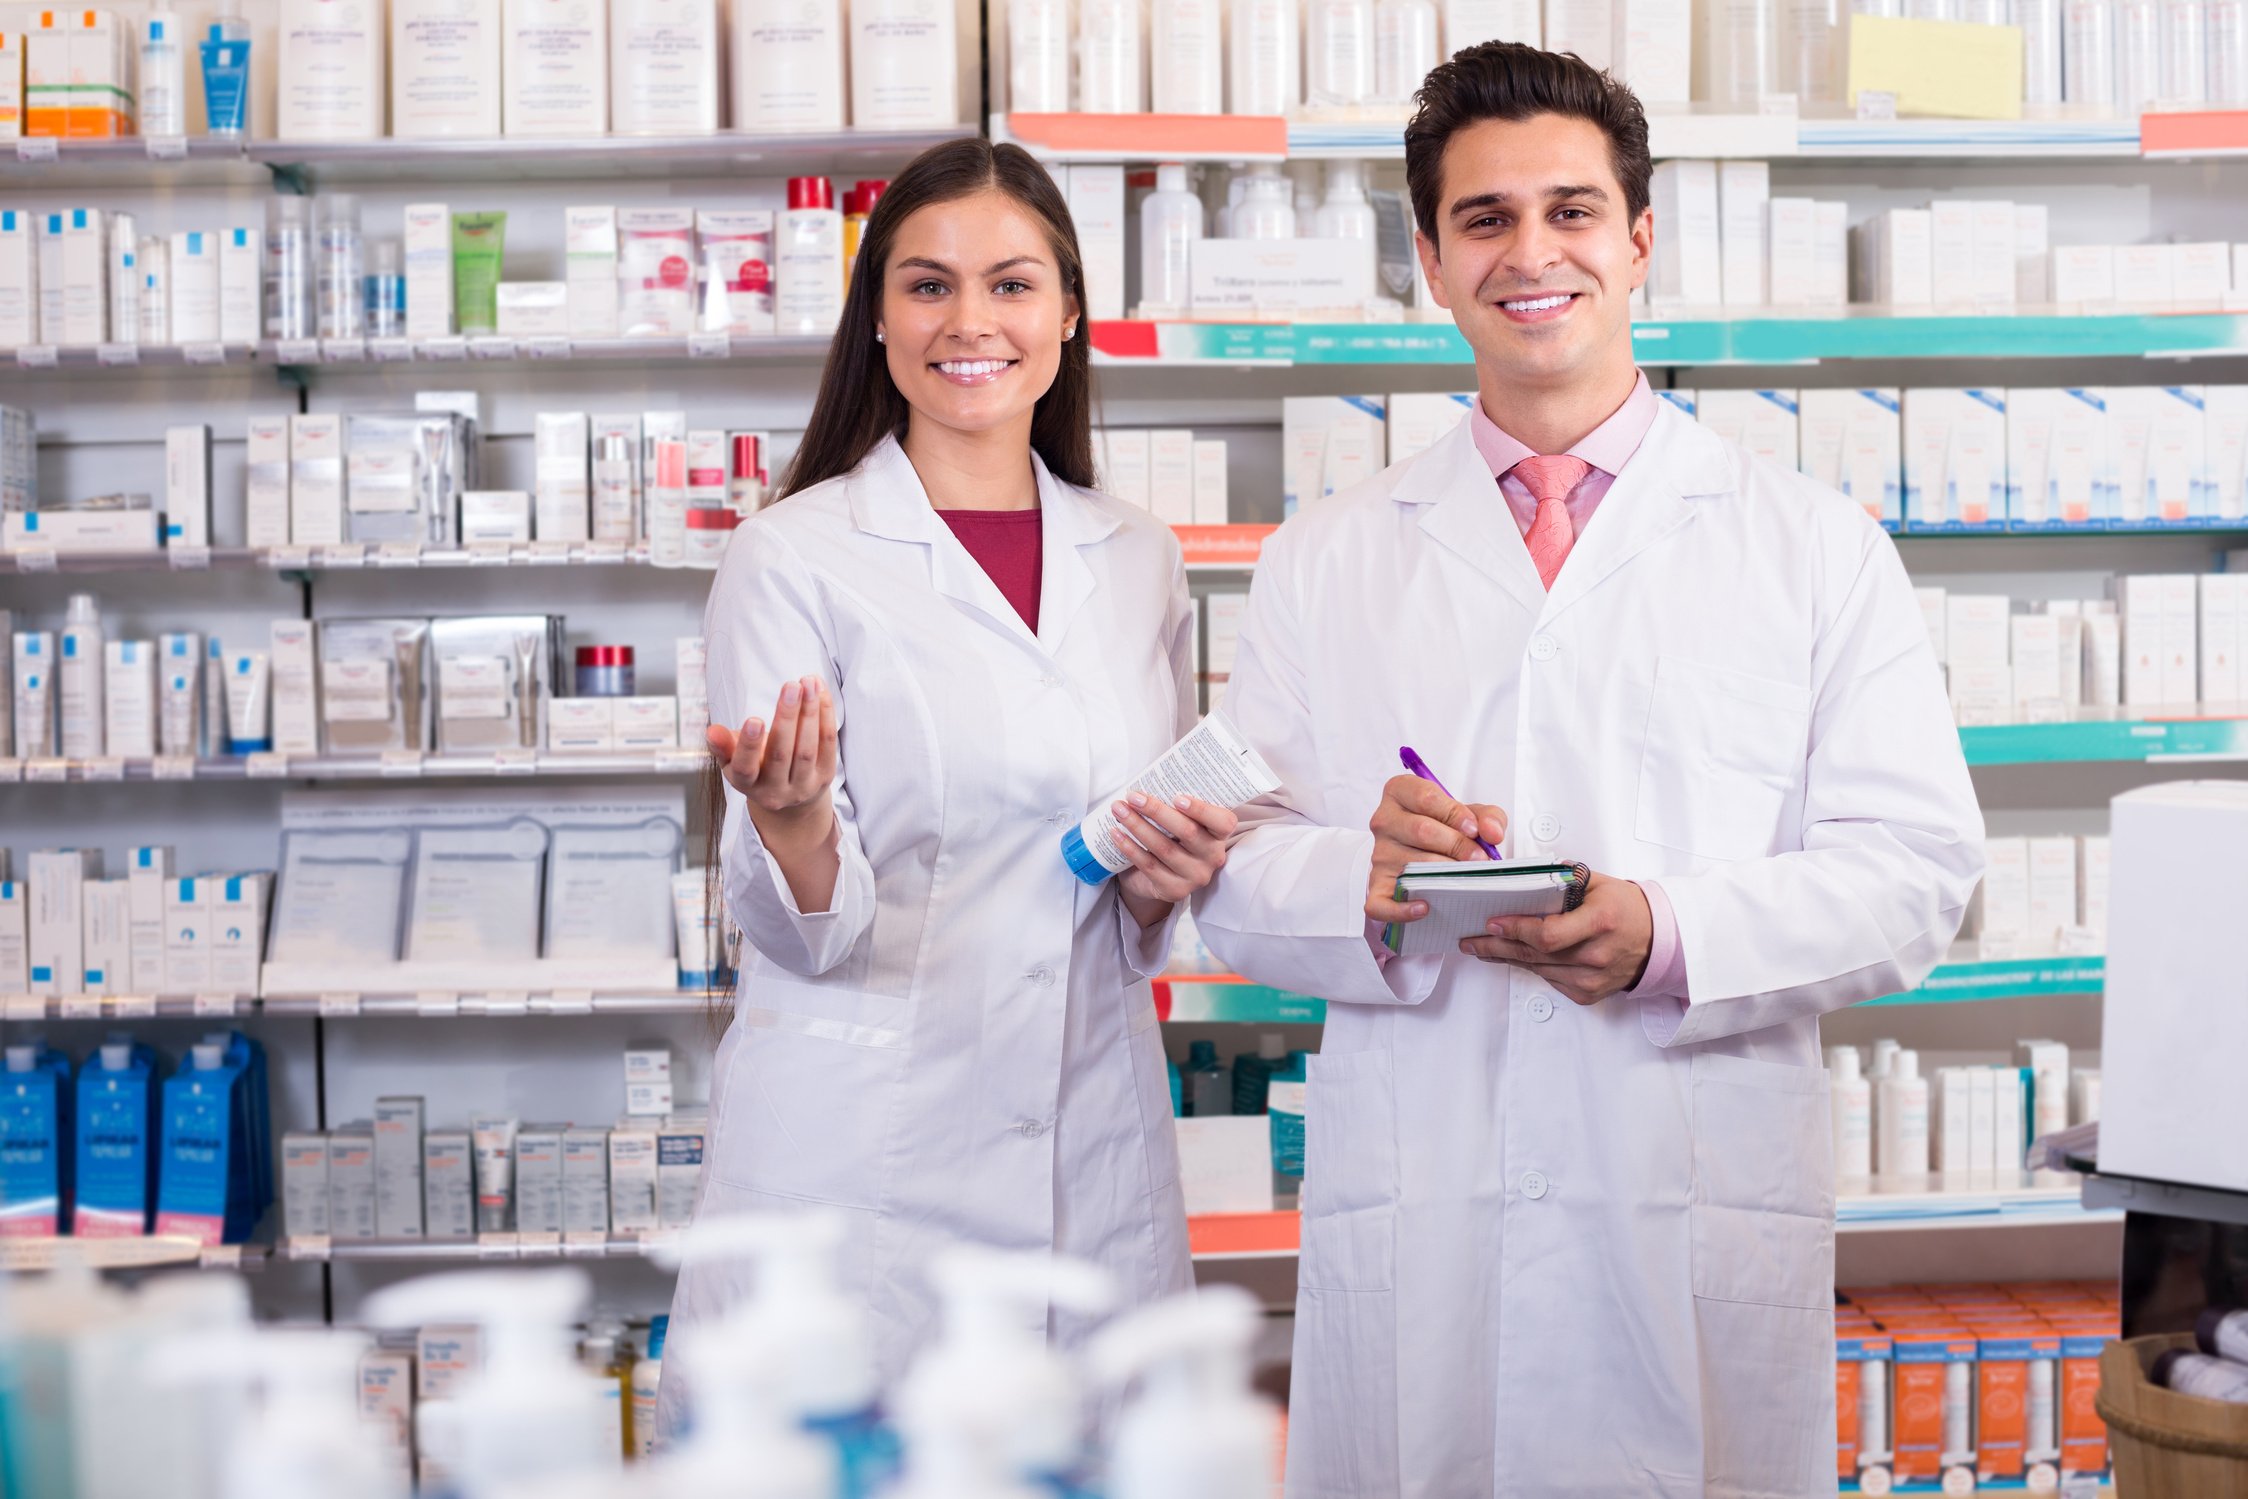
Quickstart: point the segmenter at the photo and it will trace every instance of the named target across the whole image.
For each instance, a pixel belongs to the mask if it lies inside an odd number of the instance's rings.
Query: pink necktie
[[[1535,456],[1521,460],[1509,471],[1518,477],[1536,500],[1536,512],[1524,539],[1542,582],[1549,591],[1575,540],[1574,527],[1566,507],[1566,498],[1591,471],[1591,465],[1578,457],[1562,456]]]

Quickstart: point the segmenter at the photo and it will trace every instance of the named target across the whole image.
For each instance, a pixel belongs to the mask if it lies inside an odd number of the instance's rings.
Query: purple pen
[[[1452,795],[1419,755],[1411,747],[1401,746],[1399,750],[1400,762],[1409,773],[1433,785],[1448,798]],[[1496,847],[1476,836],[1475,841],[1493,861],[1498,861],[1501,857]]]

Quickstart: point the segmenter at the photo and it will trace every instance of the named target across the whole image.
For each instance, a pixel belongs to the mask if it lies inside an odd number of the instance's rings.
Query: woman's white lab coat
[[[1466,423],[1428,452],[1296,517],[1264,549],[1224,708],[1284,780],[1279,797],[1254,809],[1197,916],[1210,947],[1249,977],[1335,1000],[1310,1075],[1307,1172],[1289,1452],[1290,1499],[1811,1495],[1835,1490],[1832,1169],[1818,1015],[1917,982],[1952,939],[1982,866],[1980,816],[1921,615],[1892,544],[1842,497],[1727,443],[1665,406],[1546,593]],[[1403,743],[1418,749],[1455,795],[1509,810],[1509,857],[1573,859],[1625,879],[1659,877],[1676,912],[1694,1002],[1618,997],[1581,1009],[1523,970],[1454,957],[1375,962],[1363,914],[1375,807]]]
[[[705,617],[711,720],[769,719],[782,682],[815,672],[832,683],[840,711],[840,874],[828,911],[802,914],[730,787],[723,848],[724,897],[751,948],[715,1064],[701,1213],[766,1212],[829,1204],[850,1220],[844,1274],[871,1314],[884,1384],[893,1383],[931,1331],[935,1306],[923,1276],[931,1253],[954,1241],[1079,1255],[1111,1270],[1129,1303],[1154,1299],[1191,1283],[1166,1063],[1147,977],[1163,969],[1170,926],[1143,934],[1110,883],[1090,888],[1073,878],[1059,850],[1063,833],[1192,725],[1191,608],[1176,539],[1144,510],[1055,480],[1034,457],[1043,516],[1042,595],[1036,636],[938,516],[900,446],[887,439],[853,472],[768,507],[736,531],[715,578]],[[679,1334],[735,1302],[748,1272],[689,1266],[676,1288],[672,1329]],[[667,1365],[662,1398],[667,1426],[683,1398]],[[1040,1311],[1031,1325],[1067,1339],[1074,1329]]]

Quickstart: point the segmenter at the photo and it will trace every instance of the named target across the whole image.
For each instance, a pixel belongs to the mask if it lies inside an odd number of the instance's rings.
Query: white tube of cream
[[[1110,806],[1128,791],[1136,790],[1168,802],[1185,795],[1231,809],[1277,788],[1280,780],[1258,754],[1218,713],[1206,717],[1151,766],[1115,794],[1102,798],[1087,818],[1062,837],[1062,854],[1071,871],[1084,883],[1098,885],[1131,865],[1119,846],[1127,837],[1118,826]]]
[[[512,1227],[514,1198],[513,1165],[517,1120],[480,1115],[471,1121],[476,1197],[476,1224],[478,1232],[506,1232]]]
[[[271,746],[269,731],[270,687],[269,656],[263,651],[238,652],[226,659],[225,685],[230,753],[238,756],[267,751]]]

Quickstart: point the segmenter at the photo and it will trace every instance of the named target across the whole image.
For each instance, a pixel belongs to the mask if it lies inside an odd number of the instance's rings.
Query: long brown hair
[[[1036,401],[1030,444],[1056,478],[1085,488],[1097,484],[1091,446],[1092,377],[1082,255],[1066,201],[1047,170],[1019,146],[968,136],[923,151],[893,179],[870,215],[812,413],[781,488],[780,499],[855,469],[884,437],[904,434],[910,407],[890,376],[883,348],[876,340],[888,264],[900,224],[917,210],[989,190],[1002,192],[1041,221],[1062,274],[1063,287],[1080,309],[1079,335],[1063,343],[1054,384]]]

